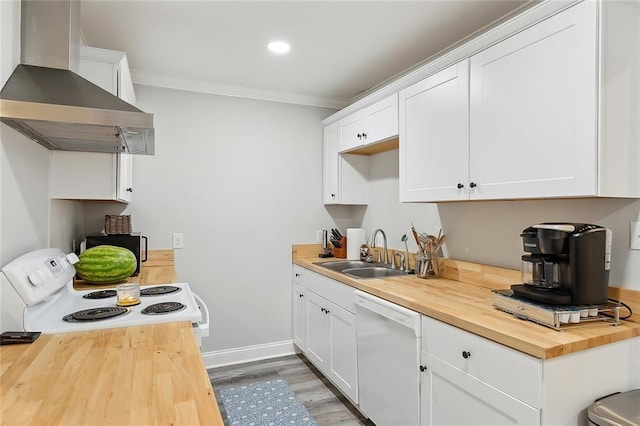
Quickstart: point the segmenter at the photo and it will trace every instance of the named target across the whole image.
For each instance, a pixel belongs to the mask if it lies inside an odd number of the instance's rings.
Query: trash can
[[[633,390],[621,393],[620,392],[603,397],[597,400],[588,407],[588,419],[590,425],[605,426],[640,426],[640,389]]]

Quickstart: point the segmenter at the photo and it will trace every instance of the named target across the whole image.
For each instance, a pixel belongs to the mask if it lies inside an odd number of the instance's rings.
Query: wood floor
[[[354,426],[358,425],[375,426],[371,421],[365,418],[303,355],[293,355],[284,357],[213,369],[209,369],[208,373],[226,425],[227,423],[226,415],[217,389],[230,385],[236,385],[278,378],[284,379],[300,401],[304,404],[307,410],[319,425],[335,425]]]

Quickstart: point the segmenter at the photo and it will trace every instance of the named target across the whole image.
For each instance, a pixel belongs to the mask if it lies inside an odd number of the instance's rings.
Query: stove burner
[[[74,313],[64,316],[62,320],[69,322],[90,321],[94,321],[112,318],[128,313],[129,311],[128,309],[119,307],[102,307],[94,308],[78,311]]]
[[[184,309],[187,307],[183,304],[178,302],[162,302],[164,303],[159,303],[151,305],[145,308],[141,312],[144,314],[164,314],[179,311]]]
[[[181,289],[180,287],[167,285],[161,285],[163,286],[158,286],[143,288],[140,292],[141,296],[152,296],[168,294],[180,291]]]
[[[97,291],[86,294],[82,297],[86,299],[101,299],[113,297],[117,294],[116,290],[100,290],[102,291]]]

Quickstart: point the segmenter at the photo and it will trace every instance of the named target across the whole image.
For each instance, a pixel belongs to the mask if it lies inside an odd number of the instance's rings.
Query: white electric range
[[[2,271],[24,304],[22,307],[23,331],[37,331],[48,334],[93,330],[183,321],[191,321],[199,346],[201,339],[209,335],[209,314],[205,303],[196,294],[192,292],[188,283],[173,283],[141,287],[140,304],[128,307],[116,306],[116,289],[76,291],[73,287],[73,279],[75,272],[73,265],[78,259],[74,254],[67,255],[60,249],[53,248],[33,251],[21,256],[3,267]]]

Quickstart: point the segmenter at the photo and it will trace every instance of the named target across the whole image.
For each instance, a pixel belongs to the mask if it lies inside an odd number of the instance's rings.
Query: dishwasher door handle
[[[421,336],[421,323],[420,314],[416,312],[364,292],[355,290],[355,297],[356,310],[361,309],[368,310],[408,328],[412,329],[417,338]]]

